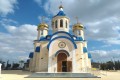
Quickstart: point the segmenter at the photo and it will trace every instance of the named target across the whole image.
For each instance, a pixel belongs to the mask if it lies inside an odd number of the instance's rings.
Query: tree
[[[20,66],[22,69],[23,67],[24,61],[22,59],[20,62],[19,60]]]
[[[19,69],[19,64],[17,63],[13,63],[12,69],[15,70]]]

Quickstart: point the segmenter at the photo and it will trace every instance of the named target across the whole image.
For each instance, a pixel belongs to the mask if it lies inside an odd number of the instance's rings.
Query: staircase
[[[90,73],[33,73],[26,78],[100,78],[96,76],[95,76]]]

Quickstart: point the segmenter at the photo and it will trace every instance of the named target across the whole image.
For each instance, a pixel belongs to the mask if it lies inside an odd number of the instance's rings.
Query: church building
[[[38,33],[37,36],[37,40],[34,40],[34,51],[29,54],[30,61],[29,64],[29,70],[35,72],[41,72],[54,73],[65,72],[78,73],[87,72],[88,69],[91,69],[91,55],[92,54],[88,53],[87,46],[87,42],[84,37],[84,26],[80,23],[78,22],[73,25],[72,28],[70,26],[70,20],[66,15],[63,10],[63,5],[59,6],[59,12],[53,17],[51,23],[52,21],[51,27],[52,25],[52,33],[50,34],[48,34],[49,28],[48,24],[44,23],[46,22],[42,22],[38,25],[37,29]],[[70,28],[72,29],[73,33],[72,34],[69,32]]]

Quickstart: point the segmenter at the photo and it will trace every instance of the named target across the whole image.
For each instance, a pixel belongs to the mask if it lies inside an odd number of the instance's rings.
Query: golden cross
[[[62,6],[62,0],[60,2]]]
[[[78,24],[79,22],[79,20],[77,16],[75,17],[77,22]]]
[[[41,18],[41,23],[45,23],[44,22],[45,17],[43,15]]]

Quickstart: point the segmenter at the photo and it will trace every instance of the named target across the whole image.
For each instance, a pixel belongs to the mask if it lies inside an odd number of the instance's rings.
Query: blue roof
[[[33,58],[33,54],[35,53],[31,52],[30,51],[29,58]]]
[[[83,38],[81,37],[76,37],[76,41],[83,41]]]
[[[85,47],[83,47],[83,52],[86,53],[87,52],[87,48]]]
[[[49,41],[51,36],[52,35],[48,35],[45,37],[40,37],[39,41]]]
[[[35,52],[40,52],[40,46],[37,46]]]
[[[89,52],[88,54],[88,58],[92,58],[91,54]]]
[[[59,11],[57,15],[55,16],[66,16],[66,15],[63,11]]]
[[[46,38],[44,37],[40,37],[40,41],[46,40]]]
[[[60,33],[64,33],[68,35],[73,39],[73,37],[70,33],[63,31],[59,31],[55,32],[55,33],[51,35],[51,37],[55,35]]]

